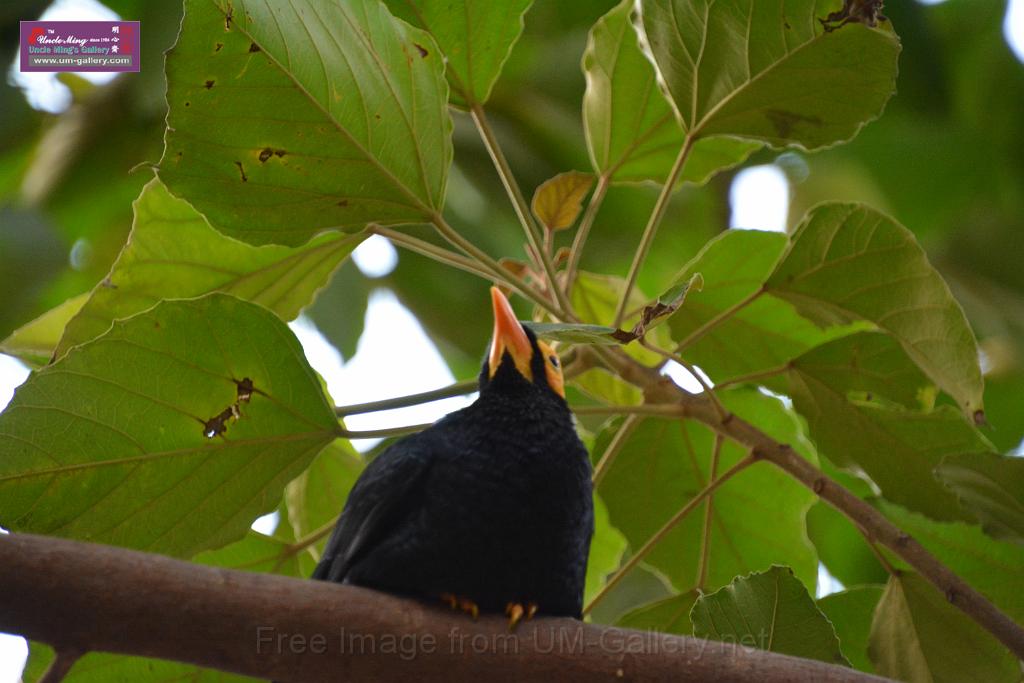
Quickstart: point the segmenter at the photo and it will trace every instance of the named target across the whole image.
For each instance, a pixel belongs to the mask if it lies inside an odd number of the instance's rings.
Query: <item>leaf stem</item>
[[[662,404],[642,404],[640,405],[617,405],[605,406],[597,405],[572,407],[572,411],[578,415],[640,415],[674,417],[679,417],[684,414],[681,407]]]
[[[395,436],[400,436],[421,431],[431,426],[432,423],[417,424],[372,430],[356,431],[344,429],[340,429],[338,434],[341,438],[352,439],[361,439],[384,438]]]
[[[532,248],[538,254],[549,284],[548,289],[553,292],[558,305],[565,314],[572,315],[571,304],[559,285],[550,255],[544,250],[540,229],[534,220],[529,207],[499,144],[482,106],[473,101],[470,105],[470,113],[511,201]]]
[[[703,590],[706,582],[710,556],[709,552],[711,532],[711,524],[713,517],[713,506],[714,496],[712,492],[707,498],[707,503],[705,507],[702,534],[697,586],[698,590]],[[720,433],[716,433],[711,460],[709,477],[712,481],[716,478],[724,438]]]
[[[357,414],[387,410],[417,405],[451,397],[474,393],[478,388],[478,380],[472,379],[459,382],[433,390],[394,398],[336,407],[335,412],[337,416],[342,417]]]
[[[389,239],[391,242],[439,262],[473,274],[490,281],[496,280],[494,274],[478,265],[474,260],[420,239],[408,235],[401,232],[380,226],[375,226],[371,231]]]
[[[670,532],[709,495],[734,476],[758,460],[753,455],[749,455],[737,463],[718,478],[713,480],[699,492],[641,547],[607,582],[598,593],[583,610],[584,614],[588,613],[631,571],[644,559],[648,556],[661,540]]]
[[[577,275],[582,252],[590,231],[605,197],[610,184],[608,173],[599,176],[597,182],[575,236],[570,252],[570,256],[565,272],[564,290],[567,296],[571,296],[571,292]]]
[[[701,338],[713,328],[735,314],[761,296],[765,291],[763,286],[757,290],[702,325],[692,332],[677,345],[676,352],[680,353]]]
[[[622,323],[631,292],[636,283],[640,268],[645,260],[676,185],[695,141],[695,137],[691,133],[686,138],[657,199],[634,256],[612,326],[619,327]]]
[[[603,453],[592,474],[592,487],[596,490],[620,451],[640,421],[640,417],[634,413],[626,417]]]

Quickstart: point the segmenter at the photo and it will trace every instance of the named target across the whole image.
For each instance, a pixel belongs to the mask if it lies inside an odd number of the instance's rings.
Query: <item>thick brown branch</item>
[[[779,443],[749,423],[731,414],[721,417],[712,402],[702,395],[689,394],[652,368],[647,368],[622,353],[615,352],[601,355],[624,379],[642,388],[648,401],[679,406],[686,417],[705,423],[717,432],[750,448],[754,455],[772,463],[812,490],[854,522],[868,537],[869,541],[882,544],[904,560],[943,594],[950,603],[957,607],[997,638],[1019,658],[1024,659],[1024,629],[1007,615],[943,564],[915,540],[897,527],[873,507],[848,491],[795,452],[786,444]]]
[[[864,682],[884,680],[830,664],[779,655],[743,646],[661,634],[595,626],[566,619],[539,618],[521,625],[516,634],[508,634],[504,617],[488,616],[476,621],[442,609],[361,588],[213,568],[134,551],[39,536],[14,534],[0,537],[0,585],[4,586],[0,631],[14,632],[68,651],[97,650],[169,659],[279,681],[557,681],[789,681],[800,680]]]

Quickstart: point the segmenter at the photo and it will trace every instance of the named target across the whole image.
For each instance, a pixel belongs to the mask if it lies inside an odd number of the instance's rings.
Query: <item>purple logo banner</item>
[[[138,72],[140,68],[140,21],[21,21],[20,26],[20,72]]]

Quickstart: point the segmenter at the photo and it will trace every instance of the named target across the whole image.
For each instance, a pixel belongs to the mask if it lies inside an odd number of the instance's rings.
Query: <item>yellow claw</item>
[[[438,597],[452,609],[458,609],[470,615],[475,621],[479,615],[479,608],[475,602],[468,598],[457,596],[451,593],[443,593]]]
[[[508,628],[510,632],[514,631],[518,624],[522,621],[532,619],[538,609],[537,603],[528,603],[525,607],[520,603],[509,602],[506,606],[505,614],[510,618]]]

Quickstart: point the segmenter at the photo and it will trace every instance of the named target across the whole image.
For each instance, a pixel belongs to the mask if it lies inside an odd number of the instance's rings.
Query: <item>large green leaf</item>
[[[618,620],[616,625],[625,628],[689,635],[694,631],[689,615],[698,596],[698,592],[694,590],[642,605],[627,613]]]
[[[816,497],[777,469],[757,463],[730,480],[714,493],[707,559],[706,589],[714,589],[729,583],[736,575],[764,569],[775,563],[790,563],[807,586],[815,585],[818,563],[804,531],[804,514]],[[648,418],[640,422],[627,439],[601,483],[598,491],[607,505],[613,524],[625,535],[634,552],[649,540],[669,519],[709,482],[714,436],[707,427],[688,421]],[[645,562],[669,578],[680,591],[687,591],[697,586],[700,569],[705,504],[699,505],[657,544]],[[721,392],[727,408],[808,457],[815,457],[796,420],[779,401],[750,389]],[[746,455],[746,451],[728,440],[722,446],[717,471],[720,475]],[[615,430],[609,428],[598,437],[594,452],[602,453]]]
[[[959,683],[966,681],[983,681],[987,683],[1016,682],[1020,679],[1020,664],[997,640],[947,601],[943,595],[917,574],[903,572],[897,576],[891,577],[875,612],[870,635],[869,654],[877,672],[881,675],[912,682]]]
[[[858,204],[826,203],[811,210],[793,234],[791,247],[766,285],[769,292],[793,302],[802,313],[822,323],[847,322],[860,319],[870,321],[896,338],[910,356],[939,387],[954,397],[968,416],[982,409],[983,384],[975,338],[962,310],[939,273],[933,267],[909,230],[877,211]]]
[[[833,625],[843,654],[855,668],[870,673],[875,672],[867,653],[870,630],[874,612],[883,592],[882,585],[861,585],[844,591],[831,594],[818,600],[817,605]]]
[[[441,208],[452,152],[443,57],[429,34],[397,20],[377,0],[351,0],[327,3],[299,0],[289,3],[267,3],[254,0],[189,0],[178,41],[167,57],[169,115],[166,147],[158,173],[173,193],[190,201],[219,230],[254,244],[276,243],[297,246],[325,228],[360,229],[368,222],[390,224],[427,221]]]
[[[289,542],[253,531],[249,531],[242,539],[218,549],[205,551],[196,555],[193,560],[198,563],[244,571],[272,573],[301,578],[304,574],[301,569],[299,555],[291,551]]]
[[[733,582],[714,593],[701,596],[696,602],[690,614],[694,636],[724,641],[800,657],[845,665],[850,665],[840,650],[840,644],[832,624],[818,608],[804,586],[788,567],[774,566],[766,571],[736,578]]]
[[[808,510],[806,520],[808,537],[814,545],[820,560],[832,575],[844,585],[849,586],[870,583],[884,583],[888,575],[865,540],[863,535],[846,516],[825,502],[819,501]]]
[[[384,0],[396,16],[431,33],[445,57],[452,104],[467,108],[474,103],[482,104],[486,102],[506,60],[523,29],[523,17],[534,0],[455,0]]]
[[[863,333],[839,339],[813,349],[790,363],[787,376],[789,393],[797,411],[806,418],[810,434],[821,454],[840,467],[869,476],[886,498],[939,520],[971,519],[958,504],[954,495],[934,477],[934,468],[948,455],[975,452],[983,453],[991,449],[983,437],[953,406],[943,406],[929,413],[900,408],[898,400],[911,402],[926,382],[900,348],[886,339],[884,335]],[[874,394],[895,399],[892,405],[872,400]]]
[[[976,516],[990,535],[1024,544],[1024,459],[1017,457],[994,457],[988,453],[972,453],[947,457],[937,466],[936,473],[939,479],[956,494],[962,505]]]
[[[675,283],[686,283],[698,272],[703,278],[703,289],[690,294],[684,304],[673,315],[669,322],[674,341],[684,344],[683,352],[688,360],[700,366],[718,383],[740,376],[780,368],[788,361],[809,349],[833,337],[848,333],[848,327],[839,327],[823,330],[798,314],[792,304],[762,292],[763,284],[771,274],[787,245],[787,237],[778,233],[742,230],[729,230],[710,241],[682,270],[675,279]]]
[[[775,4],[750,0],[641,0],[642,22],[649,49],[683,129],[693,136],[724,134],[753,138],[777,146],[798,145],[809,150],[851,139],[865,123],[877,117],[895,88],[899,40],[887,24],[874,28],[852,23],[827,33],[819,22],[834,6],[821,0],[787,0]]]
[[[347,440],[337,439],[324,449],[304,472],[289,483],[285,490],[285,501],[288,519],[281,522],[290,524],[296,537],[301,538],[322,530],[335,522],[340,514],[351,490],[366,464]],[[320,542],[316,544],[313,559],[319,560],[320,554],[318,550],[326,542],[328,534],[324,534]]]
[[[347,235],[333,233],[320,236],[298,248],[270,245],[254,247],[225,236],[212,229],[201,215],[186,202],[172,196],[158,180],[153,180],[135,202],[135,223],[128,241],[109,274],[93,291],[84,307],[69,323],[56,350],[57,358],[73,346],[94,338],[108,329],[113,320],[130,316],[151,306],[163,299],[194,297],[214,291],[222,291],[262,305],[286,320],[294,319],[325,284],[339,263],[365,238],[365,234]]]
[[[277,316],[258,306],[221,293],[197,299],[164,302],[125,321],[117,321],[103,336],[70,350],[60,361],[37,372],[19,389],[0,421],[0,525],[12,530],[71,537],[188,557],[204,549],[220,547],[245,535],[253,518],[274,508],[286,483],[304,469],[320,449],[338,435],[337,421],[295,338]]]
[[[641,51],[630,16],[635,1],[624,0],[593,25],[583,60],[583,69],[587,83],[583,101],[583,120],[589,152],[595,170],[613,181],[652,181],[663,184],[683,144],[684,135],[667,102],[658,90],[654,68]],[[759,147],[758,143],[723,137],[700,140],[691,151],[680,178],[698,183],[704,183],[716,172],[742,162]]]
[[[66,301],[16,330],[0,343],[0,352],[13,356],[34,367],[40,367],[48,363],[68,323],[85,305],[89,297],[87,292]]]
[[[1024,547],[992,539],[975,526],[959,522],[939,523],[882,500],[874,500],[873,504],[898,527],[912,536],[945,565],[998,606],[1019,623],[1024,622],[1024,593],[1021,589],[1021,578],[1024,574]],[[907,566],[897,558],[893,558],[896,565]]]

